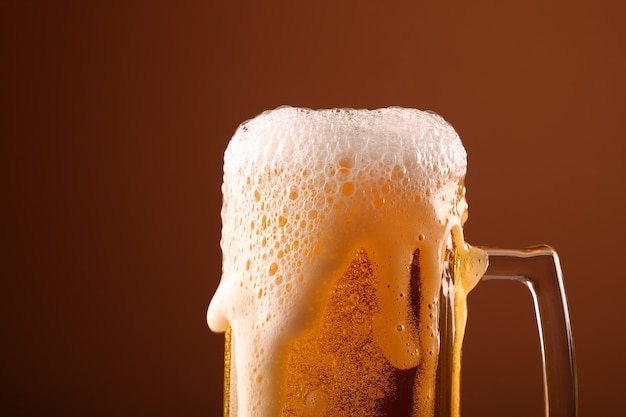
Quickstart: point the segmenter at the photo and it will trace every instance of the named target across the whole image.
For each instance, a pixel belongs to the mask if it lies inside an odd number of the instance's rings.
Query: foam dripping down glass
[[[223,277],[207,311],[210,329],[226,333],[224,416],[322,416],[460,416],[461,349],[467,317],[466,296],[481,279],[510,279],[525,282],[534,297],[544,362],[546,417],[576,416],[576,382],[572,338],[557,253],[545,246],[513,251],[473,247],[465,242],[462,227],[467,218],[464,180],[466,169],[466,152],[454,128],[435,113],[396,107],[374,110],[332,109],[322,111],[280,106],[240,125],[225,151],[222,220]]]

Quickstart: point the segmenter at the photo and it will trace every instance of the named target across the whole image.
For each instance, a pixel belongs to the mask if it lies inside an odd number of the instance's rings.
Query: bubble
[[[343,196],[349,196],[353,194],[355,190],[355,184],[352,182],[345,182],[341,187],[341,192]]]
[[[402,179],[405,175],[406,169],[402,166],[397,165],[393,167],[391,176],[392,176],[393,179],[398,180]]]
[[[326,182],[324,186],[324,191],[326,194],[333,195],[337,192],[337,184],[335,181],[331,180],[330,180]]]
[[[349,173],[352,168],[353,168],[354,164],[353,160],[344,157],[339,160],[340,172],[344,173],[345,174]]]
[[[314,390],[307,393],[305,400],[306,407],[308,412],[312,416],[320,416],[324,413],[327,403],[323,390]]]

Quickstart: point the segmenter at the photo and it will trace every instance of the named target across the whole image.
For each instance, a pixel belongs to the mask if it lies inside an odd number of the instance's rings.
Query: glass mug
[[[468,217],[465,191],[466,153],[455,130],[435,113],[396,107],[374,110],[332,109],[322,110],[280,107],[241,124],[225,152],[222,219],[223,277],[207,311],[210,329],[226,332],[224,416],[460,416],[461,349],[467,317],[466,296],[481,279],[505,279],[523,281],[533,294],[543,355],[546,416],[556,417],[577,415],[575,362],[567,306],[557,254],[547,246],[510,250],[473,247],[464,241],[462,226]]]

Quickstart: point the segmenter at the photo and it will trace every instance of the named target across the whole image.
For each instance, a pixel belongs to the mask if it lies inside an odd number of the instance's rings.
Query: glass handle
[[[545,410],[546,417],[577,417],[577,382],[572,335],[567,304],[559,260],[555,251],[548,246],[542,245],[520,250],[513,250],[490,248],[481,248],[488,253],[489,261],[488,269],[482,279],[487,280],[492,279],[515,280],[524,283],[529,289],[533,298],[540,338],[543,364]]]

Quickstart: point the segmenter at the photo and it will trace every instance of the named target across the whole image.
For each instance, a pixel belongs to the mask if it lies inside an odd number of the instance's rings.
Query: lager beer
[[[281,106],[240,125],[225,153],[222,220],[223,276],[207,313],[211,330],[227,332],[225,415],[242,417],[309,416],[433,416],[445,406],[447,415],[458,415],[460,349],[465,323],[465,296],[479,280],[487,265],[485,253],[464,243],[462,229],[467,213],[464,184],[466,153],[455,130],[435,113],[397,107],[375,110],[332,109],[319,111]]]

